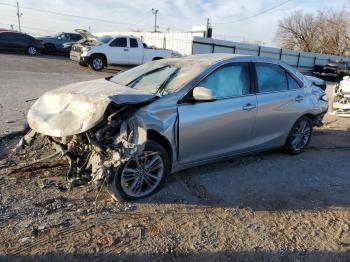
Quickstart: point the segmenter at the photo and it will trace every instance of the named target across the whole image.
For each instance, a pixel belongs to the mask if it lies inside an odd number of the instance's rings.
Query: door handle
[[[124,48],[124,51],[128,51],[128,49],[126,48]]]
[[[295,99],[295,101],[300,102],[305,99],[304,98],[303,96],[297,96]]]
[[[246,111],[250,111],[256,108],[256,105],[255,105],[248,103],[247,105],[243,106],[243,108],[242,109]]]

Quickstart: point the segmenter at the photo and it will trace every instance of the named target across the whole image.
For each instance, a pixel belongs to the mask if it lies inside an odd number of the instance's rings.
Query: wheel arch
[[[299,118],[298,118],[297,122],[301,117],[306,117],[310,118],[313,123],[315,119],[315,115],[314,115],[310,113],[307,113],[303,115]]]
[[[155,57],[151,60],[155,61],[156,60],[160,60],[164,58],[162,57]]]
[[[105,65],[106,67],[108,64],[107,56],[103,53],[94,53],[90,55],[90,57],[89,62],[90,62],[92,58],[96,56],[100,56],[104,59]]]
[[[173,161],[173,156],[172,149],[171,145],[167,138],[162,135],[158,132],[152,129],[148,129],[150,130],[147,130],[147,139],[151,140],[160,144],[164,148],[168,155],[170,162],[171,165]]]

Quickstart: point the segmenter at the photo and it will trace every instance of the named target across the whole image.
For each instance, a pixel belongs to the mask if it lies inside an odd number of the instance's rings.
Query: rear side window
[[[9,40],[15,41],[20,40],[22,40],[22,34],[12,33],[8,33],[7,38]]]
[[[111,44],[110,45],[110,46],[117,47],[127,47],[127,39],[125,38],[115,38],[117,39],[113,40]]]
[[[270,92],[283,91],[288,90],[288,85],[286,72],[283,69],[276,65],[260,63],[255,64],[257,78],[258,90],[259,93]]]
[[[239,96],[245,95],[250,93],[250,86],[249,67],[247,63],[244,63],[235,65],[225,66],[215,71],[211,74],[198,85],[212,90],[217,98],[223,98]]]
[[[138,48],[138,43],[136,39],[132,38],[130,38],[130,48]]]
[[[289,74],[287,74],[288,84],[290,90],[292,90],[299,89],[300,87],[299,83]]]
[[[0,39],[3,40],[10,38],[8,36],[10,35],[7,33],[0,33]]]

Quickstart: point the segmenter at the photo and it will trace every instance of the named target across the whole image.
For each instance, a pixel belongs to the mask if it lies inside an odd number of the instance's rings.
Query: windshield
[[[180,74],[181,68],[174,64],[168,64],[166,65],[153,62],[128,70],[117,75],[111,78],[110,81],[136,89],[144,91],[155,94],[165,95],[176,91],[179,87],[177,84],[176,80]]]
[[[106,36],[99,37],[98,40],[103,43],[107,43],[113,38],[111,36],[105,35]]]
[[[209,67],[219,60],[222,60],[222,56],[206,58],[208,57],[199,55],[194,57],[176,58],[163,59],[151,62],[141,65],[120,73],[110,78],[106,79],[115,83],[162,96],[173,93],[179,90]]]

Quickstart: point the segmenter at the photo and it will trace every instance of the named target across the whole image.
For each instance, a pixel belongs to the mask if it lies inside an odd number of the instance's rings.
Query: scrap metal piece
[[[25,148],[31,145],[36,136],[38,135],[35,130],[31,129],[26,135],[21,138],[19,142],[15,148],[15,151],[16,155],[22,155],[26,153],[26,152]]]
[[[333,110],[332,114],[343,117],[350,117],[350,77],[346,76],[334,89],[333,93],[334,97],[333,106]]]

